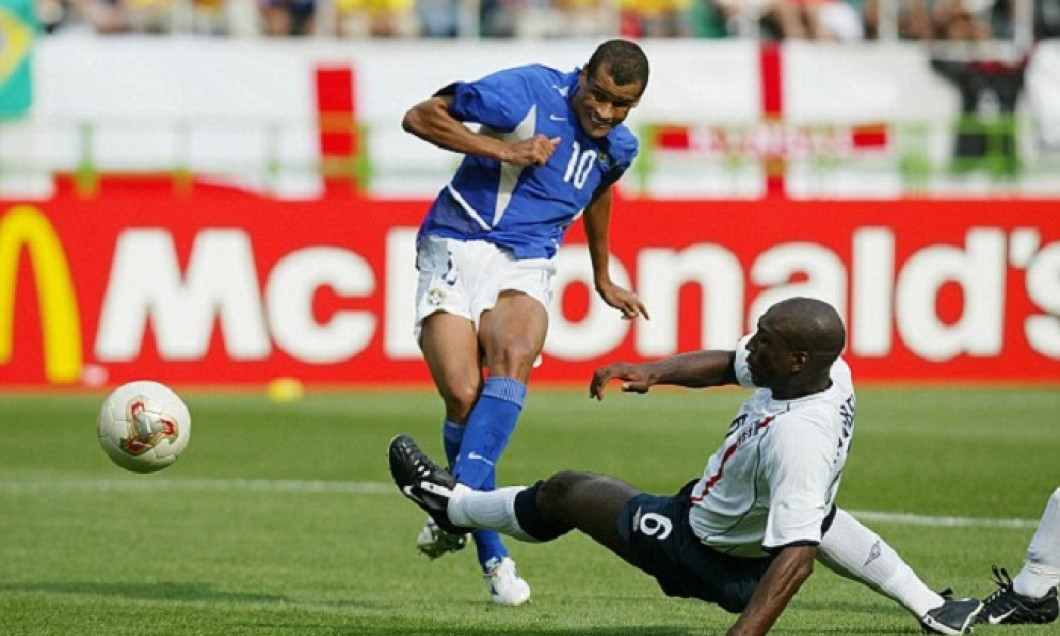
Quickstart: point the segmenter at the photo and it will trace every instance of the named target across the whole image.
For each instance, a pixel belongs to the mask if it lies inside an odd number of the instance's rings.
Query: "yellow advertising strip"
[[[19,260],[22,247],[26,248],[33,269],[39,304],[39,311],[42,328],[46,380],[51,383],[73,383],[80,379],[82,371],[82,339],[78,303],[63,245],[46,216],[37,208],[27,205],[17,205],[8,210],[0,219],[0,366],[10,364],[15,340],[14,325]]]

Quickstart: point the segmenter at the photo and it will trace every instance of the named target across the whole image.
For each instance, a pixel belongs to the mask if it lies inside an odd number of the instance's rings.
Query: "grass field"
[[[186,394],[195,422],[191,446],[178,463],[155,476],[132,475],[111,464],[95,442],[94,419],[102,395],[0,395],[0,635],[103,634],[479,635],[500,634],[648,635],[723,634],[734,617],[707,603],[664,598],[651,580],[578,535],[546,545],[510,544],[521,571],[535,589],[531,605],[509,611],[491,606],[471,550],[433,562],[417,556],[412,545],[424,516],[391,487],[385,463],[386,440],[399,431],[415,435],[427,451],[440,456],[439,401],[426,391],[311,395],[296,403],[274,404],[263,395]],[[971,388],[861,389],[855,440],[838,502],[851,511],[929,516],[926,526],[885,517],[867,523],[889,540],[933,587],[952,586],[959,594],[981,596],[991,591],[990,564],[1017,570],[1048,495],[1060,484],[1060,389]],[[648,491],[668,494],[700,472],[744,394],[738,391],[662,392],[646,396],[612,394],[604,403],[593,402],[581,391],[532,391],[519,428],[501,467],[502,483],[526,483],[568,466],[618,475]],[[888,600],[819,567],[774,629],[774,634],[910,634],[918,632],[915,620]],[[1042,627],[979,627],[977,634],[1060,634],[1058,624]],[[933,517],[965,517],[957,526],[939,526]]]

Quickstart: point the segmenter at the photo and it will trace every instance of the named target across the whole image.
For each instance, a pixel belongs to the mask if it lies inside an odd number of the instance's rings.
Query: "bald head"
[[[775,330],[787,343],[792,350],[806,351],[810,356],[812,366],[829,367],[838,357],[845,347],[846,332],[843,322],[834,307],[820,300],[802,297],[796,297],[779,302],[772,306],[767,313],[772,315]]]
[[[809,298],[793,298],[773,304],[759,319],[757,331],[746,343],[748,366],[755,386],[770,388],[777,399],[792,399],[826,390],[831,384],[831,370],[845,344],[845,328],[836,310],[827,303]]]

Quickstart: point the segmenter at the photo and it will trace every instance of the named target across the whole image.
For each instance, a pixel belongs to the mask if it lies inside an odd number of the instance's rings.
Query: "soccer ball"
[[[191,431],[191,418],[187,407],[177,394],[165,385],[151,381],[136,381],[119,386],[105,400],[100,410],[97,423],[98,441],[111,460],[120,466],[133,472],[146,473],[157,471],[173,463],[188,445]]]

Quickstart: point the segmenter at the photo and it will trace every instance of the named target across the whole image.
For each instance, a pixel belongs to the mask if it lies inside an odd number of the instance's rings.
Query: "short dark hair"
[[[845,347],[846,331],[842,319],[833,306],[821,300],[796,296],[779,302],[774,306],[780,319],[778,330],[790,349],[804,351],[810,354],[811,359],[823,368],[829,368]]]
[[[623,86],[638,82],[642,82],[642,92],[647,85],[649,77],[649,64],[646,56],[639,45],[631,41],[619,39],[614,39],[605,42],[597,47],[586,66],[586,70],[589,77],[594,77],[601,66],[606,66],[609,75],[617,85]]]

